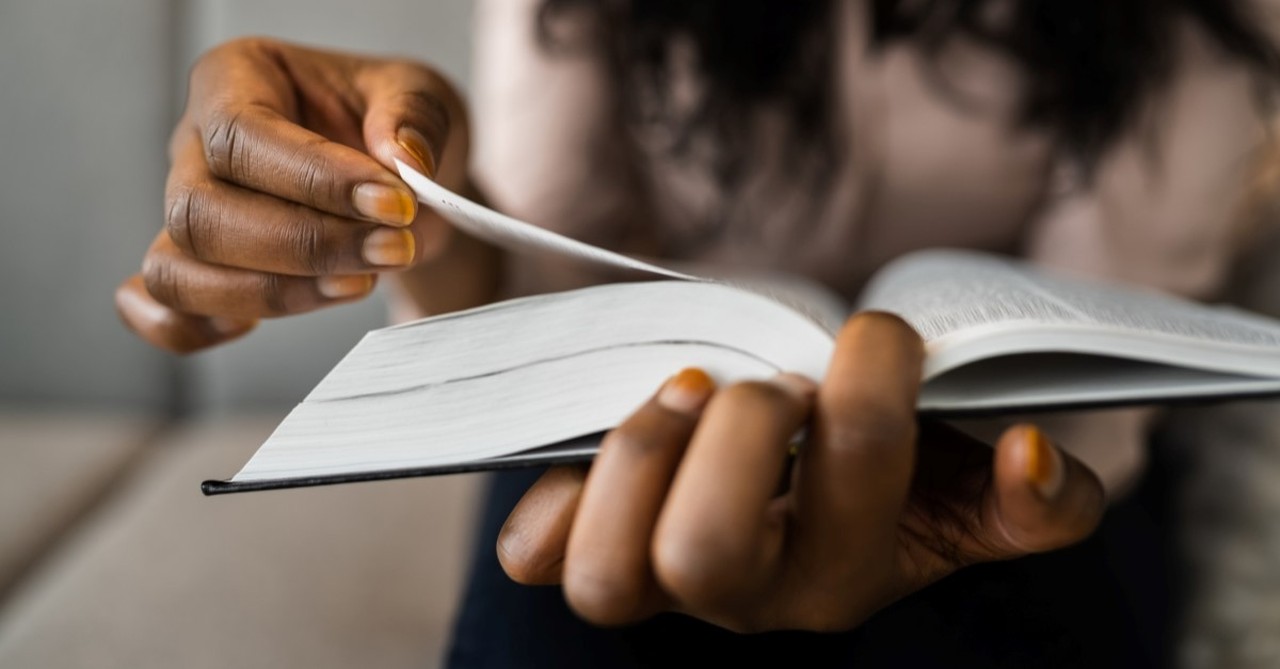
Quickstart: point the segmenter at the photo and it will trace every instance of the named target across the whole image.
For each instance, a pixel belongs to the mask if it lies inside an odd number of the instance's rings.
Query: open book
[[[203,490],[209,494],[584,460],[593,455],[600,434],[622,421],[672,374],[689,365],[704,368],[721,384],[769,377],[785,369],[821,380],[833,350],[833,332],[852,310],[875,309],[899,313],[925,337],[927,354],[919,411],[944,418],[1110,405],[1146,404],[1280,393],[1280,322],[1232,309],[1205,307],[1165,296],[1044,274],[1009,259],[963,251],[926,251],[905,256],[879,271],[856,305],[842,305],[832,295],[797,282],[743,286],[702,279],[591,246],[509,218],[455,195],[401,164],[401,174],[421,198],[462,230],[518,253],[534,248],[644,272],[660,280],[606,285],[509,301],[369,332],[296,408],[230,481],[207,481]]]

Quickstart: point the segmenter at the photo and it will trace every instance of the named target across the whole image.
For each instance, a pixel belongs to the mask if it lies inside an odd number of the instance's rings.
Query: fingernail
[[[715,387],[714,381],[702,369],[688,368],[683,370],[669,380],[660,391],[657,397],[658,403],[668,409],[681,413],[690,414],[700,410],[710,397]]]
[[[369,275],[349,275],[347,276],[325,276],[317,279],[317,286],[320,293],[330,299],[344,299],[364,294],[372,288],[373,277]]]
[[[1050,443],[1048,439],[1040,429],[1032,426],[1027,429],[1028,450],[1027,469],[1029,479],[1043,498],[1052,501],[1061,492],[1065,479],[1065,466],[1061,455]]]
[[[430,149],[430,145],[422,134],[415,129],[407,126],[400,128],[397,132],[397,142],[402,148],[416,159],[426,176],[435,178],[437,162]]]
[[[367,182],[358,185],[353,192],[353,204],[359,214],[371,220],[396,226],[408,226],[413,220],[416,213],[416,204],[412,195],[408,191],[381,183]]]
[[[811,380],[799,374],[788,372],[784,372],[774,377],[771,382],[779,387],[799,400],[806,400],[812,396],[817,390],[817,384]]]
[[[254,328],[258,324],[256,320],[243,321],[220,317],[212,317],[209,321],[211,328],[219,334],[223,336],[230,336],[242,334]]]
[[[415,240],[413,235],[409,230],[399,229],[377,228],[370,233],[365,239],[362,246],[362,256],[367,263],[374,266],[395,267],[402,267],[411,264],[414,258],[415,246]]]

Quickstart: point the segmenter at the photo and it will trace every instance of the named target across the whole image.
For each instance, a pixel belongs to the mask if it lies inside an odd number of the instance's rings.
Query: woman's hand
[[[260,318],[295,314],[362,298],[371,292],[379,272],[404,269],[437,256],[446,244],[449,226],[416,203],[413,193],[391,169],[398,157],[455,190],[464,187],[468,137],[463,103],[454,89],[432,69],[415,63],[318,51],[262,39],[244,39],[225,44],[204,55],[192,70],[187,108],[170,142],[171,167],[165,194],[165,226],[146,254],[142,273],[127,280],[117,292],[116,303],[124,323],[152,344],[183,353],[244,335]]]
[[[941,426],[917,423],[915,410],[923,356],[921,340],[902,320],[879,313],[853,318],[840,335],[826,383],[819,387],[797,375],[782,375],[769,382],[737,384],[716,393],[706,374],[685,370],[607,437],[590,471],[568,468],[552,469],[526,494],[507,520],[497,544],[501,562],[512,579],[529,584],[562,583],[571,608],[590,622],[605,625],[632,623],[666,610],[681,611],[737,631],[793,629],[832,631],[852,628],[886,605],[965,566],[1059,548],[1083,539],[1096,527],[1106,503],[1096,476],[1029,426],[1012,428],[992,450]],[[789,440],[808,423],[811,433],[788,472]]]

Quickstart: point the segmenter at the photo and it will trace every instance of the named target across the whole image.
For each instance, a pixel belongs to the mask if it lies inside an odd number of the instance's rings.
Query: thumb
[[[1106,505],[1103,488],[1097,476],[1082,463],[1052,444],[1040,429],[1031,425],[1022,425],[1008,429],[997,443],[992,483],[986,492],[982,524],[988,535],[986,543],[993,552],[989,559],[1003,559],[1061,548],[1085,539],[1099,524]]]
[[[411,63],[392,62],[375,65],[362,74],[357,85],[365,99],[366,110],[363,125],[363,135],[367,150],[378,161],[394,171],[396,158],[433,178],[437,178],[452,153],[458,153],[454,139],[455,132],[465,127],[463,106],[460,97],[450,84],[429,68]]]

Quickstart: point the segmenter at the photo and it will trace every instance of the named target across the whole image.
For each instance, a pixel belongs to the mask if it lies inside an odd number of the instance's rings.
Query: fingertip
[[[522,585],[539,585],[545,581],[545,569],[535,556],[536,552],[529,549],[529,545],[524,536],[515,529],[513,530],[510,517],[501,529],[495,544],[495,549],[499,565],[511,580]]]
[[[923,339],[906,321],[891,312],[865,311],[852,316],[837,335],[836,346],[828,374],[828,380],[834,377],[842,383],[823,383],[824,391],[853,384],[876,384],[882,386],[892,381],[899,397],[909,399],[913,406],[920,382],[926,352]]]
[[[381,227],[370,231],[361,243],[361,257],[369,265],[380,269],[387,268],[403,268],[412,265],[416,257],[417,237],[413,230]]]
[[[667,381],[657,394],[656,401],[665,408],[682,414],[693,415],[701,411],[715,390],[715,382],[704,370],[691,367],[683,370]]]
[[[394,227],[402,228],[411,225],[418,213],[417,198],[409,186],[402,184],[396,177],[394,185],[372,181],[358,184],[353,190],[351,196],[352,208],[361,216],[371,221]]]
[[[997,444],[995,503],[1004,534],[1015,553],[1036,552],[1060,548],[1083,540],[1094,530],[1100,521],[1106,505],[1101,483],[1093,472],[1052,442],[1036,425],[1024,424],[1008,429]]]
[[[181,313],[155,300],[147,290],[142,275],[134,275],[121,284],[117,289],[114,296],[117,314],[123,324],[131,331],[149,344],[176,354],[185,355],[242,337],[256,327],[257,321],[206,317]]]
[[[1047,502],[1051,503],[1058,498],[1065,483],[1065,460],[1057,448],[1051,444],[1046,435],[1034,425],[1026,425],[1021,432],[1020,447],[1023,451],[1024,475],[1031,487]]]
[[[434,180],[443,165],[446,146],[451,140],[455,121],[464,121],[465,113],[460,96],[452,85],[435,71],[417,64],[400,61],[387,63],[371,68],[362,75],[367,104],[364,126],[366,144],[379,160],[394,170],[394,160],[399,159]]]
[[[526,586],[559,583],[570,526],[580,498],[586,473],[582,467],[553,467],[541,476],[526,492],[509,515],[501,530],[495,547],[500,564],[511,579]]]
[[[1032,424],[1019,424],[1005,431],[996,446],[996,479],[1002,488],[1029,492],[1038,501],[1051,504],[1059,497],[1065,481],[1065,464],[1062,456],[1041,429]]]
[[[354,275],[337,275],[321,276],[316,279],[316,289],[322,297],[332,301],[340,301],[362,297],[373,291],[376,284],[376,275],[368,274],[356,274]]]
[[[256,328],[259,321],[256,319],[244,320],[219,317],[208,318],[209,326],[217,337],[227,341],[244,336]]]
[[[855,333],[864,334],[869,331],[887,333],[891,336],[904,341],[911,341],[918,344],[922,355],[924,351],[924,342],[918,331],[909,323],[899,315],[891,312],[878,310],[868,310],[857,313],[847,321],[844,329],[849,330],[851,335]]]
[[[396,133],[396,143],[403,153],[407,154],[405,162],[413,166],[429,178],[435,178],[440,157],[432,149],[432,145],[421,132],[414,128],[406,125],[399,128]]]

